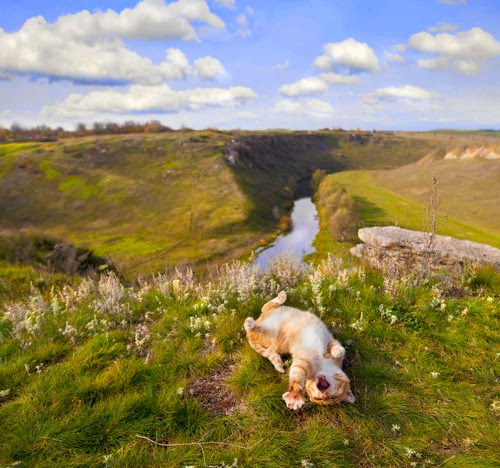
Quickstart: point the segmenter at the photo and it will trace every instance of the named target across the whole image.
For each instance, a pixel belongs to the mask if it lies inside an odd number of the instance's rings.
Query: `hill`
[[[388,225],[393,224],[409,229],[424,230],[425,214],[423,209],[433,192],[433,176],[437,181],[437,190],[441,200],[440,215],[447,218],[442,227],[442,234],[500,247],[500,223],[497,213],[500,202],[500,194],[496,188],[500,179],[500,160],[490,155],[500,154],[497,146],[440,146],[417,162],[389,170],[357,171],[348,171],[328,176],[322,181],[317,197],[324,230],[329,230],[334,240],[356,242],[356,228],[363,226]],[[335,225],[328,227],[327,220],[339,218]]]
[[[248,254],[260,244],[265,243],[288,226],[288,213],[297,190],[319,169],[331,172],[358,167],[391,167],[415,161],[432,149],[436,142],[417,138],[411,140],[395,135],[323,132],[256,132],[181,131],[158,134],[132,134],[117,136],[90,136],[63,139],[53,142],[0,144],[0,227],[14,231],[29,228],[92,250],[99,256],[109,258],[123,276],[133,279],[139,274],[149,274],[185,264],[204,270],[218,262]]]

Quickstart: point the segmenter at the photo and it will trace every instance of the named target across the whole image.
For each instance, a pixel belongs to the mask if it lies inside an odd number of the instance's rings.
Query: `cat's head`
[[[316,375],[314,379],[309,379],[306,383],[306,390],[310,398],[314,403],[326,405],[333,404],[337,404],[343,401],[354,403],[355,398],[350,389],[350,382],[347,376],[342,371],[337,368],[332,372],[330,369],[326,370],[321,369]]]

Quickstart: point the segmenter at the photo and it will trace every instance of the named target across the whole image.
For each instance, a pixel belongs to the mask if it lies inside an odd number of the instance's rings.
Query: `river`
[[[291,215],[291,232],[278,236],[273,244],[258,253],[256,261],[260,266],[262,271],[266,270],[271,260],[277,256],[289,254],[301,259],[308,254],[314,252],[314,247],[312,247],[312,243],[319,230],[319,222],[316,207],[310,198],[302,198],[295,201]]]

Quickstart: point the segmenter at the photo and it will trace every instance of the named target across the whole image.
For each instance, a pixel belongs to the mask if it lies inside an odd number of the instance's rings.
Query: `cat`
[[[245,318],[244,327],[249,343],[258,353],[269,359],[278,372],[285,373],[281,355],[292,354],[292,362],[289,372],[289,389],[282,397],[289,409],[299,410],[306,402],[304,389],[312,402],[324,405],[339,403],[343,401],[354,403],[355,398],[350,389],[350,381],[341,368],[345,353],[344,347],[335,339],[321,320],[312,313],[283,305],[287,298],[286,291],[281,291],[278,296],[264,305],[260,316],[256,321],[251,317]]]

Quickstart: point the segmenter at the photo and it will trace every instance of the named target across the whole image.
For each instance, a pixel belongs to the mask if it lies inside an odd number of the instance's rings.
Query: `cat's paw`
[[[303,394],[299,392],[293,391],[292,392],[288,392],[284,393],[282,397],[286,404],[289,409],[297,410],[301,408],[304,404],[306,400]]]
[[[283,368],[283,364],[282,362],[280,363],[273,363],[276,370],[281,373],[285,373],[284,366]]]
[[[252,330],[255,326],[255,321],[252,317],[248,317],[245,321],[244,324],[244,329],[248,331],[248,330]]]
[[[331,346],[330,351],[331,357],[335,360],[340,360],[341,363],[345,356],[345,348],[339,343],[335,343],[335,344]]]

